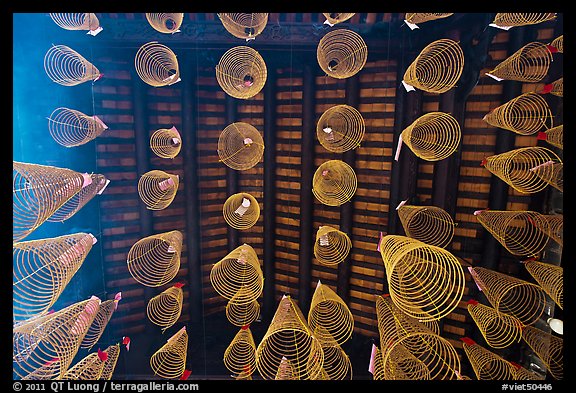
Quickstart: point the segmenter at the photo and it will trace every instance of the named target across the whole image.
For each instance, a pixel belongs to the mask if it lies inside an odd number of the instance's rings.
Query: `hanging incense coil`
[[[284,295],[280,302],[267,330],[256,350],[256,366],[263,379],[275,379],[280,368],[282,366],[282,375],[293,375],[295,379],[315,379],[320,373],[322,369],[324,356],[320,342],[313,334],[299,308],[289,295]],[[285,372],[290,368],[290,372]],[[282,361],[284,357],[286,361]]]
[[[352,243],[349,237],[343,232],[329,226],[320,226],[316,235],[316,240],[314,244],[314,255],[320,264],[328,266],[334,266],[344,261],[348,255],[352,247]]]
[[[245,230],[250,228],[256,224],[260,216],[260,207],[257,200],[251,195],[247,193],[241,192],[232,195],[228,197],[223,206],[223,217],[227,224],[233,228],[240,230]]]
[[[403,236],[395,235],[388,235],[383,237],[380,243],[380,251],[386,272],[390,296],[395,305],[405,313],[421,321],[437,320],[447,315],[457,307],[465,288],[465,279],[463,269],[458,259],[449,252],[442,248],[426,244],[418,240]]]
[[[397,209],[400,220],[407,236],[418,240],[427,244],[443,248],[449,245],[453,237],[455,224],[451,216],[444,210],[438,207],[432,206],[423,206],[407,205],[405,204]]]
[[[184,18],[184,13],[145,13],[146,18],[152,28],[159,32],[168,34],[172,34],[176,32],[179,32]]]
[[[180,256],[182,248],[182,233],[176,230],[149,236],[139,240],[132,246],[128,253],[127,260],[128,269],[132,277],[138,282],[149,287],[157,287],[168,283],[175,277],[179,270],[180,266]]]
[[[560,125],[549,129],[544,132],[542,137],[547,143],[560,149],[563,149],[563,125]],[[538,137],[541,138],[541,135]]]
[[[46,220],[49,222],[63,222],[71,217],[75,214],[91,200],[97,195],[103,194],[102,193],[109,182],[104,175],[98,174],[90,174],[90,183],[84,187],[70,198]]]
[[[361,36],[352,30],[344,29],[331,30],[321,38],[317,47],[317,57],[318,63],[322,70],[329,76],[338,79],[346,79],[358,73],[365,65],[368,55],[367,45]]]
[[[558,162],[549,161],[545,163],[536,167],[529,169],[544,181],[561,192],[563,192],[563,162]]]
[[[563,53],[563,35],[561,35],[555,39],[549,44],[553,47],[557,49],[559,53]]]
[[[259,317],[260,313],[260,305],[256,299],[250,302],[246,302],[246,300],[254,296],[248,286],[242,286],[232,297],[227,303],[225,311],[228,321],[234,325],[240,327],[249,325]]]
[[[264,142],[262,137],[258,130],[253,126],[247,123],[241,122],[236,122],[229,125],[221,132],[218,142],[218,154],[221,162],[233,169],[238,170],[247,170],[259,163],[263,155],[264,149]]]
[[[460,125],[454,117],[447,113],[439,112],[431,112],[421,116],[417,119],[409,126],[402,131],[401,136],[402,142],[406,144],[413,152],[417,156],[427,161],[438,161],[446,158],[455,152],[459,145],[461,137]]]
[[[170,174],[160,170],[152,170],[142,175],[138,182],[138,191],[140,198],[149,210],[162,210],[166,208],[171,204],[175,197],[179,186],[179,175]]]
[[[522,338],[542,361],[553,378],[559,380],[563,380],[563,372],[564,368],[563,363],[563,339],[532,326],[526,326],[522,331]]]
[[[521,26],[532,25],[555,19],[556,17],[556,13],[497,13],[492,23],[498,26],[503,27],[514,27]]]
[[[516,318],[524,325],[530,325],[536,322],[540,317],[544,311],[546,306],[546,295],[543,289],[539,286],[521,279],[492,270],[480,267],[468,268],[474,280],[496,312],[500,314],[510,315]]]
[[[513,380],[514,372],[514,366],[508,361],[497,354],[485,348],[466,337],[463,340],[463,349],[471,365],[478,380]]]
[[[563,310],[563,269],[562,267],[542,262],[529,260],[524,262],[525,268],[536,281],[538,284],[559,307]]]
[[[94,352],[89,354],[69,369],[67,371],[62,377],[61,379],[66,380],[100,380],[105,365],[105,361],[102,360],[97,352]]]
[[[398,331],[397,324],[404,320],[409,321],[409,324],[423,325],[426,330],[438,335],[440,334],[440,328],[437,320],[431,320],[430,315],[420,310],[418,320],[406,314],[393,304],[390,305],[391,300],[388,293],[383,295],[379,295],[376,299],[376,312],[379,337],[381,342],[388,343],[405,334],[406,330],[403,328]]]
[[[178,130],[174,127],[167,129],[158,129],[150,136],[150,148],[158,157],[174,159],[179,153],[182,146],[182,140]]]
[[[530,135],[536,133],[544,127],[547,129],[553,126],[553,117],[547,102],[540,94],[532,92],[528,92],[516,97],[504,104],[497,107],[483,117],[484,121],[493,126],[505,129],[521,135]]]
[[[174,52],[168,47],[155,41],[143,44],[138,50],[135,56],[135,69],[142,81],[153,87],[161,87],[171,85],[181,80],[180,76],[178,60]]]
[[[256,345],[254,341],[252,333],[248,326],[244,326],[238,331],[231,342],[225,350],[223,359],[225,367],[231,372],[239,376],[243,373],[243,380],[250,376],[256,369]]]
[[[321,164],[316,171],[313,178],[313,184],[312,191],[315,197],[322,203],[329,206],[339,206],[351,200],[357,188],[357,178],[353,168],[342,160],[330,160]]]
[[[261,55],[253,48],[246,46],[237,46],[231,48],[224,53],[216,67],[216,77],[218,83],[225,93],[235,98],[242,99],[247,99],[253,97],[259,93],[265,84],[267,77],[267,67]]]
[[[80,346],[82,348],[91,349],[98,341],[101,337],[108,323],[112,317],[118,306],[119,298],[107,300],[100,304],[97,312],[92,323],[89,328]]]
[[[418,24],[439,19],[442,19],[453,15],[453,13],[406,13],[404,20],[412,24]]]
[[[360,112],[353,107],[348,105],[336,105],[326,110],[319,119],[316,127],[318,140],[323,147],[332,152],[342,153],[359,147],[365,132],[365,122]]]
[[[352,368],[350,360],[348,356],[338,343],[336,339],[329,333],[325,326],[320,325],[314,329],[316,337],[320,338],[323,353],[324,355],[322,371],[316,379],[327,380],[337,380],[352,379]]]
[[[95,81],[101,77],[101,74],[97,67],[90,62],[77,52],[65,45],[53,45],[47,52],[44,58],[44,68],[49,78],[54,82],[64,86],[74,86],[89,81]]]
[[[165,379],[173,379],[180,378],[185,371],[187,351],[188,341],[188,337],[185,326],[184,326],[170,338],[167,341],[162,347],[151,356],[150,361],[150,365],[155,375]]]
[[[530,42],[518,50],[513,54],[497,65],[493,70],[489,71],[488,75],[498,78],[500,80],[511,80],[525,82],[539,82],[547,75],[550,65],[553,60],[552,53],[546,44],[539,42]]]
[[[354,319],[352,314],[345,302],[327,285],[322,285],[319,280],[312,298],[307,320],[310,328],[318,340],[324,345],[325,342],[330,344],[333,340],[336,344],[340,345],[347,341],[352,335],[354,327]]]
[[[426,46],[406,70],[403,78],[403,82],[418,89],[431,93],[441,94],[449,90],[455,86],[461,76],[464,66],[464,55],[462,50],[457,42],[449,39],[440,39]]]
[[[336,24],[344,22],[348,20],[353,17],[356,13],[323,13],[324,17],[326,17],[327,22],[332,26]]]
[[[161,293],[151,298],[148,303],[146,310],[147,315],[150,321],[156,325],[161,327],[163,332],[177,322],[181,314],[183,302],[183,291],[179,283],[168,288]]]
[[[268,13],[219,13],[217,14],[225,29],[235,37],[247,40],[253,39],[257,36],[262,33],[266,26],[268,21]]]
[[[106,352],[108,357],[104,364],[104,368],[99,379],[104,380],[111,380],[119,357],[120,351],[120,347],[118,343],[114,345],[110,345],[104,352]]]
[[[563,246],[563,214],[551,214],[549,215],[543,215],[544,219],[548,222],[548,226],[545,226],[540,229],[546,233],[555,241],[561,246]]]
[[[519,320],[512,316],[504,313],[498,312],[492,307],[481,304],[476,301],[470,300],[467,305],[467,309],[486,342],[490,347],[499,349],[508,347],[514,343],[520,341],[522,325]]]
[[[90,35],[95,35],[102,30],[96,14],[92,13],[49,13],[51,19],[60,27],[66,30],[88,30]]]
[[[59,107],[54,110],[48,119],[48,126],[50,134],[55,141],[59,144],[66,147],[73,147],[82,145],[91,141],[103,133],[108,127],[96,116],[89,116],[79,111],[63,107]]]

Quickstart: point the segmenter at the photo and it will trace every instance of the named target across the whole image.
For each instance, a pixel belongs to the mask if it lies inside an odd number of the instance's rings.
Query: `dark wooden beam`
[[[238,172],[230,167],[226,167],[226,186],[227,198],[239,192],[238,187]],[[237,103],[236,99],[226,94],[225,108],[226,126],[236,122],[237,110]],[[228,251],[231,251],[238,247],[238,230],[228,225],[227,228],[227,235]]]

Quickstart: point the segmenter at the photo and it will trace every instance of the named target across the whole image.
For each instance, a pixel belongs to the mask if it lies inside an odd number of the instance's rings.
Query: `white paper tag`
[[[167,252],[171,253],[175,253],[176,251],[176,249],[171,245],[170,244],[167,250]]]
[[[93,235],[91,233],[87,234],[91,237],[92,243],[93,245],[96,244],[97,240],[97,238]]]
[[[480,285],[479,284],[480,281],[478,277],[476,272],[474,271],[472,267],[468,267],[468,269],[470,273],[473,278],[476,285],[480,292],[482,289]]]
[[[178,78],[176,81],[168,83],[169,86],[174,84],[182,80],[180,79],[182,78]]]
[[[92,184],[92,178],[88,173],[84,173],[82,174],[83,178],[83,181],[82,188],[84,188],[89,185]]]
[[[403,200],[405,201],[401,201],[398,205],[395,210],[399,210],[399,208],[406,204],[408,200]]]
[[[532,172],[539,168],[549,166],[554,164],[554,161],[548,161],[541,164],[529,169]]]
[[[406,90],[407,92],[414,91],[415,91],[415,88],[407,83],[406,83],[403,79],[402,84]]]
[[[497,81],[501,81],[505,79],[501,78],[500,78],[496,76],[489,73],[484,74],[486,75],[496,80]]]
[[[104,29],[100,26],[94,30],[89,30],[87,33],[88,35],[95,36],[103,30]]]
[[[172,178],[169,178],[163,181],[158,184],[160,189],[163,191],[164,191],[173,186],[174,186],[174,182]]]
[[[242,204],[235,210],[235,213],[241,215],[239,216],[243,216],[246,212],[248,209],[250,205],[250,200],[246,198],[243,198]]]
[[[250,146],[253,142],[254,141],[250,138],[245,138],[243,142],[244,142],[245,145]]]
[[[419,29],[419,25],[418,27],[417,25],[407,21],[408,20],[404,20],[404,21],[408,27],[412,30],[417,29]]]
[[[99,195],[101,195],[104,191],[110,182],[110,180],[108,179],[106,179],[106,182],[105,185],[100,189],[101,190],[96,193]]]
[[[171,34],[173,34],[181,32],[181,31],[182,30],[178,29],[171,32]]]
[[[254,36],[252,37],[250,37],[246,38],[246,42],[248,42],[256,39],[255,38]]]
[[[402,137],[400,134],[398,141],[395,156],[395,161],[398,161],[402,144],[403,142]]]
[[[494,23],[490,23],[489,26],[498,28],[504,30],[508,30],[513,26],[500,26]]]
[[[328,236],[326,234],[319,237],[319,244],[322,246],[326,246],[330,245]]]
[[[174,145],[176,145],[180,144],[180,140],[177,138],[172,138],[171,140]]]
[[[335,26],[334,25],[334,23],[333,25],[330,21],[329,23],[329,20],[325,20],[323,24],[326,24],[330,26],[331,27]]]
[[[92,118],[105,129],[108,129],[108,126],[104,123],[103,122],[98,116],[94,115]]]

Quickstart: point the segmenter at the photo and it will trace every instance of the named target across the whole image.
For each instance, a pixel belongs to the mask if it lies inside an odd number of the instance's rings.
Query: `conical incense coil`
[[[546,295],[543,289],[539,286],[529,282],[492,270],[480,267],[469,268],[472,276],[477,285],[490,303],[499,314],[511,315],[517,319],[524,325],[530,325],[536,322],[540,318],[546,307]]]
[[[81,173],[68,169],[42,165],[24,163],[13,161],[13,242],[21,240],[27,236],[43,223],[72,197],[84,187],[90,184],[92,180],[90,175]]]
[[[441,94],[449,90],[455,86],[461,76],[464,66],[464,55],[462,50],[457,42],[449,39],[440,39],[426,46],[406,70],[403,79],[404,83],[424,91],[431,93]]]
[[[508,347],[514,343],[520,341],[521,335],[521,329],[522,325],[518,319],[510,315],[498,312],[492,307],[484,305],[473,300],[469,300],[467,309],[486,342],[490,347],[499,349]]]
[[[427,244],[443,248],[449,245],[453,237],[455,224],[451,216],[444,210],[438,207],[432,206],[417,206],[404,204],[397,209],[400,220],[407,236],[423,242]]]
[[[453,13],[406,13],[404,20],[412,24],[418,24],[439,19],[442,19],[453,15]]]
[[[44,68],[49,78],[56,83],[65,86],[74,86],[89,81],[95,81],[101,77],[99,69],[77,52],[69,47],[64,45],[53,45],[47,52],[44,58]]]
[[[308,315],[308,324],[316,337],[322,344],[333,340],[336,344],[340,345],[347,341],[352,335],[354,327],[354,319],[352,314],[345,302],[328,286],[322,284],[319,280],[312,298]]]
[[[66,380],[100,380],[106,362],[101,357],[106,357],[107,355],[102,356],[101,353],[93,352],[82,359],[72,367],[63,375],[61,379]]]
[[[260,313],[260,305],[256,299],[250,302],[243,300],[255,296],[250,292],[251,290],[246,286],[242,286],[227,303],[225,311],[228,321],[234,325],[240,327],[249,325],[259,317]]]
[[[252,333],[248,326],[244,326],[238,331],[233,339],[226,349],[224,353],[223,361],[225,366],[229,371],[238,376],[243,373],[243,379],[244,379],[253,374],[256,369],[256,345],[253,338]]]
[[[323,362],[323,352],[320,342],[313,334],[299,308],[289,295],[284,295],[280,302],[266,333],[257,348],[256,353],[256,366],[263,379],[275,379],[284,357],[294,372],[288,373],[298,379],[315,379],[322,370]]]
[[[159,170],[152,170],[142,175],[138,182],[138,191],[140,198],[145,204],[148,209],[153,210],[162,210],[166,208],[171,204],[175,197],[179,186],[179,176]]]
[[[513,379],[516,380],[545,380],[545,375],[542,376],[535,373],[513,362],[511,362],[514,367],[513,375]]]
[[[560,35],[560,36],[554,39],[550,44],[551,46],[555,47],[558,51],[559,53],[563,53],[563,35]]]
[[[335,105],[326,110],[319,119],[316,127],[318,140],[323,147],[332,152],[342,153],[359,147],[365,132],[365,122],[360,112],[352,106],[346,105]]]
[[[146,311],[149,320],[156,325],[162,327],[163,332],[177,322],[181,314],[183,302],[183,291],[181,287],[182,284],[177,284],[168,288],[161,293],[155,296],[149,300]]]
[[[563,214],[551,214],[549,215],[543,215],[544,219],[547,221],[549,225],[539,229],[543,231],[547,231],[548,230],[547,234],[555,241],[561,246],[563,246]]]
[[[251,195],[247,193],[241,192],[240,193],[234,194],[227,198],[223,206],[223,216],[228,225],[239,230],[245,230],[251,228],[258,220],[260,216],[260,207],[257,200]]]
[[[514,374],[514,366],[508,361],[497,354],[487,349],[486,349],[469,338],[466,337],[462,339],[463,343],[463,349],[471,365],[478,380],[513,380]]]
[[[539,285],[562,310],[563,308],[563,269],[562,267],[538,261],[529,260],[524,262],[524,265],[526,269]]]
[[[336,265],[344,261],[348,255],[352,247],[352,243],[348,235],[334,228],[327,226],[320,226],[316,234],[316,240],[314,244],[314,255],[319,263],[323,265],[332,266]]]
[[[531,25],[541,23],[546,21],[556,19],[556,13],[497,13],[492,23],[498,26],[503,27],[513,27]]]
[[[237,170],[246,170],[251,168],[258,164],[262,158],[264,150],[264,142],[262,137],[258,130],[253,126],[247,123],[241,122],[236,122],[229,125],[221,132],[218,142],[218,153],[220,161],[230,168]]]
[[[70,198],[55,212],[46,220],[49,222],[62,222],[70,218],[96,196],[102,194],[110,181],[100,174],[90,174],[90,183],[84,187]]]
[[[395,305],[407,314],[422,321],[437,320],[452,312],[457,306],[463,294],[465,286],[465,279],[463,269],[458,259],[449,252],[439,247],[428,245],[415,239],[396,235],[388,235],[383,237],[380,243],[380,251],[386,271],[387,279],[391,298]],[[423,317],[423,312],[427,315]]]
[[[336,338],[332,337],[325,325],[319,325],[315,328],[311,327],[315,332],[315,336],[318,337],[321,342],[322,350],[324,355],[322,373],[317,379],[328,380],[337,380],[352,379],[352,367],[351,362],[348,356],[338,343]]]
[[[312,191],[315,197],[322,203],[329,206],[339,206],[351,200],[357,188],[357,177],[352,167],[343,161],[339,160],[330,160],[321,164],[316,171],[313,178],[313,186]]]
[[[402,142],[406,144],[412,151],[417,156],[427,161],[438,161],[446,158],[455,152],[460,144],[461,134],[460,126],[455,118],[448,113],[438,112],[431,112],[421,116],[417,119],[409,126],[403,130],[400,137]]]
[[[216,77],[218,83],[225,93],[235,98],[242,99],[248,99],[258,94],[265,84],[267,77],[267,68],[263,58],[255,49],[247,46],[237,46],[231,48],[224,53],[216,67]]]
[[[282,357],[275,376],[273,380],[299,380],[298,376],[292,364],[286,357]]]
[[[528,43],[518,50],[513,54],[501,62],[492,70],[487,73],[487,75],[503,80],[511,80],[525,82],[539,82],[547,75],[550,65],[553,60],[552,52],[546,44],[537,41]]]
[[[329,76],[338,79],[346,79],[358,73],[365,65],[368,55],[367,45],[359,34],[351,30],[345,29],[338,29],[330,31],[321,38],[317,47],[317,61],[322,70]]]
[[[119,292],[114,299],[107,300],[101,303],[92,323],[89,328],[81,344],[81,348],[86,348],[91,349],[98,341],[101,337],[108,323],[116,310],[121,297]]]
[[[332,26],[346,21],[353,17],[356,13],[323,13],[323,14],[326,18],[326,23],[330,24]]]
[[[146,237],[137,241],[131,248],[128,253],[127,260],[128,269],[133,278],[140,283],[149,287],[157,287],[168,283],[175,277],[179,270],[180,266],[180,256],[182,248],[182,233],[178,231],[170,231]]]
[[[13,318],[15,322],[24,320],[36,315],[44,313],[57,301],[60,295],[75,274],[82,265],[93,244],[93,235],[84,233],[78,233],[59,237],[13,243]]]
[[[532,326],[526,326],[522,331],[522,338],[541,360],[545,364],[548,371],[555,379],[559,380],[563,379],[563,372],[564,368],[563,361],[563,339],[534,327]]]
[[[526,194],[529,193],[535,193],[541,191],[550,184],[546,179],[552,179],[554,172],[554,167],[548,163],[562,163],[561,159],[551,150],[543,147],[535,146],[516,149],[488,157],[483,162],[484,167],[519,192]]]
[[[168,34],[172,34],[176,32],[179,32],[184,18],[184,13],[145,13],[146,18],[152,28],[159,32]]]
[[[105,362],[104,368],[101,375],[100,380],[109,380],[112,378],[119,356],[120,352],[120,348],[119,344],[115,344],[108,347],[105,351],[103,351],[107,353],[107,359]]]
[[[533,172],[544,181],[561,192],[563,192],[563,162],[557,162],[549,161],[541,165],[531,168],[532,173]]]
[[[180,76],[178,60],[174,52],[168,47],[155,41],[143,44],[138,50],[135,56],[135,69],[142,81],[153,87],[161,87],[171,85],[181,80]]]
[[[503,104],[497,107],[482,118],[490,125],[511,131],[521,135],[530,135],[536,133],[544,127],[548,129],[553,126],[553,116],[547,102],[540,94],[532,92],[528,92],[518,96]]]
[[[150,136],[150,148],[158,157],[171,159],[176,157],[180,152],[182,145],[182,140],[178,130],[174,127],[167,129],[158,129]]]
[[[396,344],[387,353],[385,363],[383,363],[383,379],[388,380],[430,380],[431,378],[430,371],[425,363],[414,355],[401,344]]]
[[[49,13],[51,19],[60,27],[66,30],[88,30],[88,33],[95,36],[102,28],[97,17],[94,13]]]
[[[55,141],[59,144],[66,147],[73,147],[82,145],[91,141],[103,133],[108,127],[96,116],[89,116],[79,111],[63,107],[59,107],[54,110],[48,119],[48,126],[50,134]]]
[[[549,129],[538,135],[538,139],[544,139],[547,143],[560,149],[563,149],[563,125],[560,125]]]
[[[247,40],[255,39],[255,37],[262,33],[266,26],[268,21],[268,13],[217,13],[218,16],[223,26],[229,33],[238,38]]]
[[[262,292],[264,283],[264,278],[257,255],[253,248],[247,244],[243,244],[232,251],[214,265],[210,272],[210,282],[219,295],[229,300],[233,300],[236,305],[246,305],[256,300]]]
[[[89,328],[97,312],[100,301],[96,296],[90,299],[75,303],[59,311],[32,318],[16,325],[13,328],[13,372],[17,379],[57,379],[62,377],[69,367],[75,356],[85,335]]]
[[[162,347],[151,356],[150,361],[150,365],[155,375],[165,379],[173,379],[180,378],[185,371],[187,351],[188,341],[188,337],[185,326],[183,327],[171,337],[167,341]]]

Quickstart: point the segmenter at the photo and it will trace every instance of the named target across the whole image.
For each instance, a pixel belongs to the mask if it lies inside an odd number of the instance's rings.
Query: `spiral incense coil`
[[[352,30],[344,29],[331,30],[321,38],[317,47],[317,61],[322,70],[329,76],[338,79],[346,79],[358,73],[365,65],[368,55],[367,45],[361,36]]]
[[[253,39],[257,36],[262,33],[266,26],[268,21],[268,13],[217,13],[218,16],[223,26],[229,33],[238,38],[248,40]]]
[[[452,13],[406,13],[404,20],[412,24],[418,24],[427,22],[448,17],[454,14]]]
[[[554,171],[554,166],[548,163],[562,163],[561,159],[551,150],[543,147],[535,146],[516,149],[488,157],[483,162],[485,168],[522,194],[535,193],[541,191],[550,184],[548,180],[553,179]]]
[[[51,19],[60,27],[66,30],[88,30],[90,35],[96,35],[101,29],[97,16],[93,13],[49,13]]]
[[[464,66],[464,55],[462,50],[457,42],[449,39],[440,39],[426,46],[406,70],[403,78],[403,82],[418,89],[431,93],[441,94],[449,90],[455,86],[461,76]]]
[[[67,370],[76,355],[81,343],[97,312],[100,301],[96,296],[87,300],[75,303],[61,310],[35,317],[13,326],[13,372],[16,379],[57,379],[62,377]]]
[[[241,122],[236,122],[229,125],[221,132],[218,142],[218,154],[221,162],[233,169],[238,170],[247,170],[259,163],[263,155],[264,149],[264,144],[262,136],[255,127],[247,123]]]
[[[157,287],[168,283],[175,277],[179,270],[180,266],[180,258],[182,247],[182,233],[178,231],[170,231],[146,237],[137,241],[131,248],[128,253],[127,260],[128,269],[131,275],[135,280],[144,285],[150,287]]]
[[[562,310],[563,308],[563,269],[562,267],[542,262],[529,260],[524,262],[524,265],[526,269],[539,285]]]
[[[343,161],[339,160],[330,160],[321,164],[316,171],[313,178],[313,186],[312,191],[315,197],[322,203],[329,206],[339,206],[351,200],[357,188],[357,177],[352,167]]]
[[[224,53],[216,67],[216,77],[218,83],[225,93],[235,98],[242,99],[247,99],[253,97],[259,93],[265,84],[267,77],[267,67],[261,55],[253,48],[246,46],[237,46],[231,48]]]
[[[186,331],[186,327],[183,327],[171,337],[167,341],[162,347],[151,356],[150,361],[150,365],[155,375],[165,379],[173,379],[180,378],[185,371],[188,340],[188,336]]]
[[[563,214],[551,214],[549,215],[543,215],[544,219],[548,222],[548,226],[544,226],[544,227],[540,229],[546,233],[555,241],[561,246],[563,246]]]
[[[516,27],[521,26],[532,25],[555,19],[556,17],[556,13],[497,13],[492,23],[498,26],[503,27]]]
[[[62,377],[61,379],[66,380],[100,380],[105,365],[105,361],[102,360],[97,352],[94,352],[89,354],[69,369],[67,371]]]
[[[483,120],[492,126],[502,128],[516,133],[522,135],[530,135],[536,133],[544,127],[549,128],[553,126],[553,117],[547,102],[540,94],[532,92],[528,92],[516,97],[504,104],[499,106],[484,116]]]
[[[55,141],[59,144],[66,147],[73,147],[82,145],[91,141],[103,133],[108,128],[97,116],[89,116],[79,111],[63,107],[59,107],[54,110],[48,119],[48,126],[50,134]]]
[[[359,147],[365,132],[365,122],[360,112],[353,107],[346,105],[335,105],[324,112],[318,121],[316,129],[319,142],[328,150],[332,152],[342,153]]]
[[[446,158],[456,151],[460,142],[461,136],[460,126],[455,118],[448,113],[438,112],[431,112],[421,116],[417,119],[409,126],[403,130],[401,134],[402,142],[406,144],[413,152],[417,156],[427,161],[438,161]]]
[[[432,206],[417,206],[404,204],[397,209],[400,220],[407,236],[418,240],[427,244],[443,248],[449,245],[453,237],[455,224],[451,216],[444,210],[438,207]]]
[[[547,143],[560,149],[563,149],[563,125],[560,125],[549,129],[544,132],[544,138]]]
[[[162,210],[166,208],[171,204],[175,197],[179,186],[179,175],[170,174],[160,170],[152,170],[142,175],[138,182],[138,191],[140,198],[149,210]]]
[[[93,244],[93,235],[84,233],[78,233],[59,237],[13,243],[13,321],[20,321],[45,312],[57,301],[60,295],[75,274],[82,265]]]
[[[289,295],[284,295],[279,304],[266,333],[256,349],[256,366],[263,379],[274,379],[279,371],[284,375],[293,375],[295,379],[316,379],[321,372],[323,365],[323,351],[319,340],[314,336],[297,304],[293,301]],[[291,372],[286,372],[286,369],[291,369]],[[283,357],[287,360],[282,361]]]
[[[225,311],[228,321],[234,325],[240,327],[249,325],[259,317],[260,313],[260,305],[257,300],[247,302],[243,300],[254,296],[250,292],[251,290],[246,286],[242,286],[227,303]]]
[[[492,270],[480,267],[468,268],[474,280],[496,312],[500,314],[504,314],[512,316],[519,320],[524,325],[530,325],[536,322],[540,318],[546,307],[546,293],[541,287],[532,283]]]
[[[549,44],[553,47],[557,49],[559,53],[563,53],[563,35],[561,35],[555,39]]]
[[[315,379],[328,380],[337,380],[352,379],[352,368],[350,360],[348,356],[338,343],[336,338],[332,337],[325,325],[319,325],[315,328],[311,327],[315,332],[315,336],[319,338],[321,342],[322,350],[324,355],[323,368],[321,374]]]
[[[482,304],[472,300],[470,300],[467,305],[467,309],[486,342],[490,347],[498,349],[505,348],[520,340],[521,336],[521,329],[522,325],[519,320],[512,316],[507,314],[497,312],[494,308]]]
[[[97,67],[90,62],[77,52],[65,45],[53,45],[47,52],[44,58],[44,68],[49,78],[56,83],[65,86],[74,86],[89,81],[95,81],[102,76]]]
[[[561,97],[563,97],[563,78],[559,78],[559,79],[551,83],[550,89],[549,93],[556,96]]]
[[[168,288],[161,293],[155,296],[149,300],[146,311],[149,320],[156,325],[162,327],[162,332],[163,332],[179,320],[182,309],[183,301],[183,291],[179,283]]]
[[[145,13],[146,18],[152,28],[159,32],[168,34],[172,34],[176,32],[179,32],[184,18],[184,13]]]
[[[312,298],[308,315],[308,324],[316,337],[324,346],[326,341],[329,343],[333,340],[336,344],[340,345],[347,341],[351,336],[354,328],[354,319],[352,314],[345,302],[327,285],[322,285],[319,280]]]
[[[135,68],[137,73],[142,80],[149,85],[155,87],[161,87],[171,85],[181,80],[180,76],[178,60],[174,52],[168,47],[155,41],[151,41],[141,46],[138,50],[135,56]]]
[[[564,367],[563,366],[563,339],[534,327],[532,326],[527,326],[522,331],[522,338],[542,361],[553,378],[558,380],[562,380]]]
[[[98,341],[101,337],[107,325],[117,308],[120,299],[114,298],[100,303],[98,311],[83,340],[80,347],[91,349]]]
[[[256,345],[254,341],[252,333],[248,326],[244,326],[238,331],[231,342],[225,350],[223,359],[225,367],[231,372],[239,377],[242,373],[243,380],[250,376],[256,369]]]
[[[511,80],[523,82],[539,82],[547,75],[550,65],[553,60],[552,53],[546,44],[539,42],[530,42],[518,50],[513,54],[497,65],[493,70],[489,71],[488,75],[503,80]]]
[[[210,282],[219,295],[233,302],[237,305],[247,305],[257,299],[263,291],[264,279],[257,254],[251,246],[247,244],[243,244],[230,252],[213,266],[210,272]]]
[[[550,161],[536,167],[529,169],[533,172],[544,181],[561,192],[563,192],[563,162],[556,162]]]
[[[458,259],[449,252],[439,247],[428,245],[418,240],[403,236],[395,235],[388,235],[383,237],[380,243],[380,251],[386,271],[387,279],[391,298],[395,305],[407,314],[421,321],[437,320],[447,315],[457,307],[465,288],[465,279],[463,269]]]
[[[514,374],[514,367],[511,363],[495,353],[485,348],[468,338],[464,338],[463,349],[471,365],[478,380],[513,380]]]
[[[109,182],[104,175],[98,174],[90,174],[89,176],[91,180],[89,184],[84,187],[70,198],[55,212],[46,220],[49,222],[63,222],[71,217],[75,214],[91,200],[97,195],[102,193]]]
[[[120,348],[119,344],[115,344],[108,347],[104,352],[106,352],[108,357],[104,364],[104,368],[99,379],[104,380],[109,380],[112,378],[119,356],[120,352]]]
[[[326,18],[327,23],[328,23],[332,26],[336,24],[344,22],[348,20],[353,17],[356,13],[323,13],[323,14]]]
[[[223,206],[223,213],[224,219],[230,227],[240,230],[245,230],[251,228],[258,220],[260,216],[260,207],[257,200],[251,195],[247,193],[242,192],[240,193],[234,194],[227,198]]]
[[[150,136],[150,148],[158,157],[174,159],[179,154],[182,144],[182,140],[178,130],[174,127],[167,129],[158,129]]]
[[[327,226],[320,226],[316,235],[316,240],[314,244],[314,254],[318,262],[323,265],[330,266],[336,265],[344,261],[348,255],[352,247],[352,243],[348,235],[334,228]]]
[[[511,362],[514,367],[513,375],[513,379],[516,380],[545,380],[545,376],[543,376],[539,375],[534,372],[530,371],[523,367],[519,365],[512,362]]]

